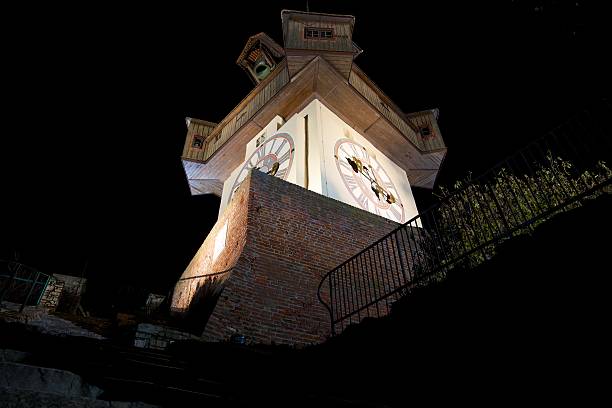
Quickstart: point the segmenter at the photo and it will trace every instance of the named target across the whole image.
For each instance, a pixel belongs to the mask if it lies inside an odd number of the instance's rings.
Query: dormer
[[[446,148],[438,125],[439,110],[437,108],[428,110],[406,114],[406,117],[416,130],[417,137],[419,142],[418,145],[421,150],[425,152],[434,152]]]
[[[250,37],[236,62],[240,66],[245,70],[256,86],[259,83],[263,80],[273,71],[284,56],[284,51],[277,43],[264,33],[260,33]]]
[[[355,17],[348,15],[339,15],[283,10],[281,14],[285,53],[287,58],[289,74],[292,77],[307,63],[317,56],[323,56],[344,78],[348,79],[352,66],[352,60],[362,52],[352,40]]]

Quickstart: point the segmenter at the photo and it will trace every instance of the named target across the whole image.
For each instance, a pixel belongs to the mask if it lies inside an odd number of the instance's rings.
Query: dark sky
[[[179,159],[186,131],[184,116],[219,122],[252,88],[251,82],[234,62],[249,36],[264,31],[282,45],[280,11],[284,8],[305,10],[306,0],[251,2],[204,2],[198,8],[143,5],[136,9],[29,8],[3,11],[3,113],[2,154],[2,216],[0,258],[12,257],[17,250],[22,260],[48,273],[79,274],[88,259],[87,276],[100,283],[128,282],[164,293],[175,282],[207,234],[218,213],[217,197],[190,197]],[[478,173],[608,92],[609,23],[600,2],[520,1],[470,2],[310,1],[310,11],[352,14],[356,17],[354,40],[365,51],[355,62],[406,112],[439,107],[441,131],[450,150],[438,183],[447,184],[471,171]]]

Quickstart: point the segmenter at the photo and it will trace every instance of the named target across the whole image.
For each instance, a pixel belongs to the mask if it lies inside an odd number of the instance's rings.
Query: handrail
[[[234,268],[229,268],[229,269],[213,273],[180,278],[175,285],[175,288],[171,308],[175,311],[185,311],[189,310],[194,299],[194,294],[201,289],[202,286],[212,285],[207,291],[209,296],[212,293],[217,293],[220,291],[217,279],[232,272]],[[201,279],[205,280],[203,285],[198,282],[193,283],[187,281],[192,281],[197,279]],[[186,292],[182,291],[186,288]]]
[[[318,287],[317,296],[330,315],[332,334],[336,334],[336,325],[343,327],[367,316],[380,316],[389,313],[389,302],[397,299],[413,288],[444,277],[446,272],[460,262],[473,266],[490,258],[494,252],[494,244],[536,224],[558,212],[579,204],[580,200],[601,190],[612,182],[612,172],[599,159],[610,161],[612,128],[605,121],[612,112],[612,108],[606,100],[592,111],[586,111],[511,155],[480,176],[468,182],[404,224],[383,236],[324,275]]]
[[[194,279],[199,278],[203,278],[225,274],[230,272],[235,268],[230,268],[228,269],[223,271],[211,273],[210,274],[198,275],[182,278],[179,279],[179,282],[182,281]]]
[[[37,285],[42,286],[39,293],[35,304],[39,304],[45,291],[51,277],[50,275],[41,272],[34,268],[17,261],[0,260],[0,265],[5,264],[9,274],[0,273],[0,280],[5,279],[7,280],[0,291],[0,305],[6,297],[20,291],[19,295],[24,295],[20,311],[21,313],[32,296]]]

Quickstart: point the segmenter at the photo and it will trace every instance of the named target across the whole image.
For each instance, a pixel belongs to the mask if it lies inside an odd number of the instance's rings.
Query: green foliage
[[[432,211],[437,224],[432,235],[420,245],[423,251],[438,257],[438,264],[446,265],[463,256],[463,262],[472,267],[493,256],[498,243],[513,236],[529,233],[535,228],[561,211],[567,211],[581,205],[577,196],[586,195],[580,199],[593,198],[603,193],[602,188],[611,177],[612,172],[602,160],[591,169],[581,172],[569,161],[554,156],[549,152],[544,165],[536,165],[535,170],[528,174],[516,175],[506,168],[498,169],[493,175],[482,180],[472,180],[470,176],[455,183],[452,190],[442,187],[438,196],[441,200],[441,205]]]

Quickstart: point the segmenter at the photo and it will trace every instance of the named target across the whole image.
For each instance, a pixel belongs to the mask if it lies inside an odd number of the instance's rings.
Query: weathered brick
[[[324,340],[330,333],[329,314],[317,298],[317,289],[323,275],[385,234],[397,227],[397,223],[268,175],[255,171],[243,183],[183,275],[185,277],[208,274],[231,268],[231,272],[223,280],[223,291],[207,323],[203,336],[206,340],[226,340],[237,331],[256,342],[269,343],[309,344]],[[214,238],[227,220],[228,232],[226,248],[215,262],[202,267],[204,260],[211,256],[214,245]],[[370,290],[358,280],[351,280],[361,291]],[[176,310],[181,310],[179,303],[172,300]],[[182,297],[187,306],[192,300]],[[356,292],[365,298],[366,293]]]

